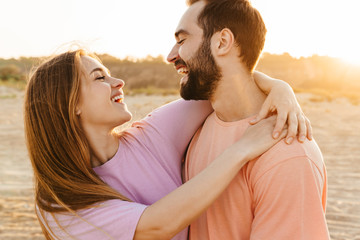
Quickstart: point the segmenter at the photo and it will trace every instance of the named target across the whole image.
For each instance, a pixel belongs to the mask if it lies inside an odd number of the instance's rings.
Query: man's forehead
[[[199,13],[200,13],[205,5],[205,1],[198,1],[190,6],[185,12],[181,18],[178,25],[176,29],[176,32],[178,32],[182,30],[189,31],[190,31],[192,27],[198,27],[198,25],[197,21]]]

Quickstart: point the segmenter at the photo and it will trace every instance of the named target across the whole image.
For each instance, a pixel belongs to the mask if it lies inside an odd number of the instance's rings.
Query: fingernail
[[[306,138],[303,134],[299,139],[300,142],[304,142]]]
[[[256,122],[256,119],[252,119],[251,121],[250,119],[250,123],[252,123]]]
[[[275,132],[273,135],[273,139],[274,137],[275,139],[279,137],[279,132]]]
[[[287,144],[291,144],[292,140],[293,142],[293,137],[290,137],[286,139],[286,142]]]

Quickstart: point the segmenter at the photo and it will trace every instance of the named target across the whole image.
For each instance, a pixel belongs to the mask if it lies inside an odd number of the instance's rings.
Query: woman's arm
[[[277,122],[273,132],[273,136],[275,139],[287,121],[288,125],[288,134],[285,141],[290,144],[297,134],[300,142],[304,141],[307,137],[310,141],[312,138],[312,130],[310,122],[307,117],[303,113],[294,93],[290,85],[283,81],[271,78],[265,74],[255,71],[254,74],[254,78],[256,83],[261,90],[268,95],[258,115],[250,124],[255,124],[260,120],[265,118],[272,113],[277,112]]]
[[[253,126],[249,127],[241,139],[225,151],[218,157],[204,170],[186,183],[150,206],[144,211],[139,221],[136,229],[134,238],[135,240],[154,239],[169,239],[175,235],[187,226],[194,220],[206,209],[211,205],[228,185],[241,168],[248,160],[253,159],[271,147],[283,137],[287,134],[285,131],[281,132],[281,136],[276,140],[271,137],[271,133],[275,124],[275,116],[264,120]]]
[[[207,117],[213,110],[209,101],[186,101],[182,99],[178,99],[162,106],[156,109],[152,112],[143,120],[134,124],[133,126],[145,126],[143,127],[149,130],[149,125],[151,128],[151,134],[158,134],[169,144],[170,144],[177,149],[178,154],[180,154],[179,160],[180,160],[194,134],[203,123]]]

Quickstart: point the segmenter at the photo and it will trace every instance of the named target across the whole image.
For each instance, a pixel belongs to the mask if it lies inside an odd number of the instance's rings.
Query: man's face
[[[185,62],[181,58],[175,61],[175,66],[178,64],[185,65],[188,71],[187,78],[188,78],[186,82],[181,84],[180,94],[183,99],[188,100],[210,100],[214,91],[215,91],[217,84],[219,81],[221,76],[220,71],[211,53],[210,44],[210,40],[204,40],[201,45],[193,56],[189,60]]]
[[[221,76],[220,69],[216,64],[211,52],[210,43],[210,39],[203,40],[203,32],[197,23],[197,17],[203,8],[205,4],[203,1],[199,1],[189,7],[189,9],[184,14],[180,21],[176,31],[175,36],[177,42],[169,54],[167,60],[175,65],[175,67],[180,74],[184,75],[180,83],[181,86],[180,93],[183,98],[187,100],[193,99],[196,100],[209,100],[211,97]]]

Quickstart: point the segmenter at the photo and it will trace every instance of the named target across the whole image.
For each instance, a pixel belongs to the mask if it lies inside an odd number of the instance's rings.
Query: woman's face
[[[124,94],[122,89],[124,85],[124,81],[110,76],[109,71],[100,62],[93,58],[88,56],[81,56],[81,61],[82,71],[80,89],[80,99],[76,109],[76,114],[78,115],[83,126],[101,127],[109,130],[130,120],[132,116],[123,100],[124,100]]]

